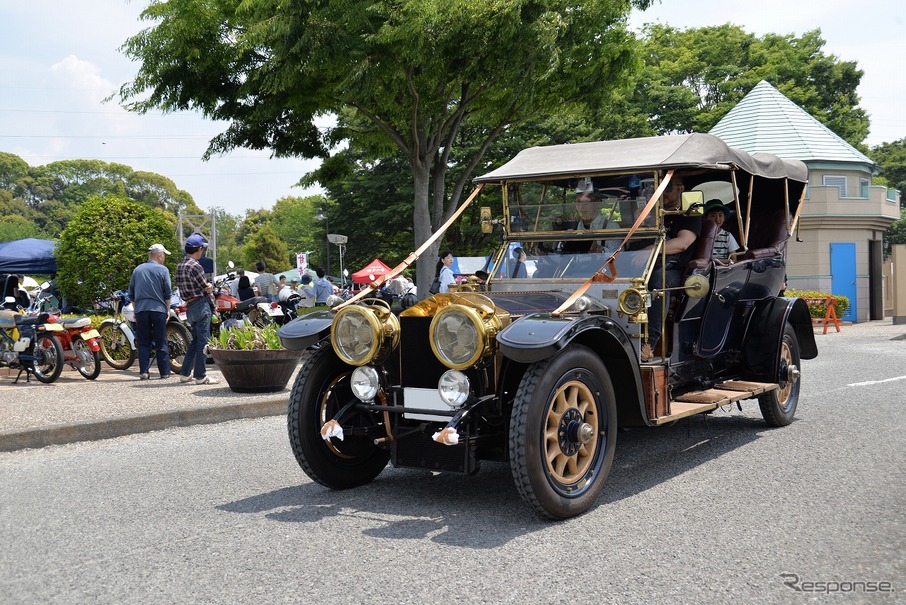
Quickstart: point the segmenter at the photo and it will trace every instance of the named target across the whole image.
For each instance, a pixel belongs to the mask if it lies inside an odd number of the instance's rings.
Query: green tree
[[[147,261],[147,250],[153,243],[160,243],[173,252],[180,250],[173,224],[161,209],[151,208],[122,196],[91,197],[84,202],[61,234],[56,250],[58,270],[57,284],[68,299],[77,306],[88,306],[96,300],[108,296],[112,291],[128,287],[132,271],[138,264]],[[179,253],[167,258],[167,266],[173,269],[180,258]]]
[[[242,250],[245,266],[252,269],[257,261],[263,261],[271,273],[282,272],[292,267],[289,261],[289,255],[286,243],[281,240],[273,226],[269,224],[265,224],[254,233],[243,246]]]
[[[625,73],[633,67],[633,38],[624,23],[631,6],[646,7],[651,0],[589,0],[579,3],[561,0],[507,0],[399,1],[394,3],[366,1],[308,3],[277,0],[175,0],[150,4],[142,16],[157,23],[126,41],[125,53],[142,63],[134,80],[120,89],[120,98],[132,110],[198,110],[209,118],[228,121],[230,127],[210,143],[208,155],[241,146],[272,149],[277,156],[325,156],[333,143],[345,139],[396,148],[405,157],[412,180],[414,245],[422,244],[459,204],[464,190],[487,149],[501,132],[528,119],[572,105],[601,105],[620,87]],[[458,178],[448,180],[448,165],[465,125],[484,135],[474,154],[464,160]],[[327,112],[353,114],[370,128],[322,133],[316,119]],[[431,280],[437,243],[425,255],[431,260],[418,266],[418,282],[424,286]]]
[[[880,176],[882,181],[890,188],[906,191],[906,137],[897,141],[882,144],[871,148],[869,156],[881,167]]]
[[[278,200],[272,210],[270,222],[280,239],[286,243],[289,255],[288,259],[291,265],[295,265],[295,254],[302,252],[324,250],[324,235],[321,224],[315,218],[319,208],[323,208],[329,212],[329,204],[327,198],[321,195],[303,197],[287,196]],[[324,260],[319,263],[324,265]]]
[[[766,80],[785,95],[854,146],[861,147],[868,133],[869,122],[867,114],[859,106],[857,91],[863,73],[853,61],[843,61],[822,51],[825,43],[818,28],[800,36],[771,34],[758,37],[730,24],[684,30],[661,24],[648,24],[642,35],[645,68],[640,74],[634,93],[602,111],[599,122],[615,124],[626,130],[624,136],[643,136],[679,132],[707,132],[761,80]]]
[[[897,141],[882,144],[872,148],[869,155],[881,168],[879,182],[885,183],[887,187],[901,191],[901,205],[902,203],[902,194],[906,189],[906,137]],[[906,244],[906,208],[901,208],[901,218],[890,226],[885,233],[885,253],[889,254],[891,244]]]
[[[216,239],[216,254],[218,262],[218,271],[225,269],[229,261],[236,263],[242,263],[241,245],[237,237],[239,224],[241,220],[240,216],[231,214],[221,207],[213,207],[208,211],[214,215],[214,222],[217,234]]]
[[[0,243],[18,240],[28,238],[41,238],[41,233],[35,224],[21,216],[16,215],[0,217]]]

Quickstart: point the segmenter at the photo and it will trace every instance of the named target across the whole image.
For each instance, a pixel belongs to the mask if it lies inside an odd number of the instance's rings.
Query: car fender
[[[642,379],[638,359],[638,354],[632,346],[630,338],[617,323],[605,316],[597,315],[552,317],[548,314],[531,314],[516,320],[497,335],[498,348],[503,356],[520,363],[527,364],[541,361],[555,355],[572,343],[582,344],[592,349],[600,356],[608,370],[617,396],[618,419],[622,426],[643,426],[649,424],[643,397]]]
[[[307,314],[291,321],[279,328],[277,333],[284,348],[292,350],[304,350],[329,336],[331,325],[335,316],[334,312],[327,310]]]
[[[743,342],[743,352],[746,366],[751,370],[754,378],[759,378],[774,383],[778,378],[781,345],[785,323],[789,322],[793,327],[798,338],[801,359],[812,359],[817,357],[818,352],[808,308],[803,299],[777,297],[759,301],[749,320]]]

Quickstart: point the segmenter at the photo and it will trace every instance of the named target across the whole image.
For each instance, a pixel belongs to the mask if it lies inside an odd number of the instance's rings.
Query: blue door
[[[832,280],[832,294],[849,297],[850,305],[846,313],[839,319],[849,321],[856,321],[857,313],[856,282],[856,243],[830,243],[830,261]]]

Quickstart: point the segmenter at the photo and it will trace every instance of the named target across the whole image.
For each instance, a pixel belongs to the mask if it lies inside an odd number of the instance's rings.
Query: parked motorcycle
[[[123,315],[123,310],[128,303],[128,292],[121,290],[112,293],[109,303],[113,317],[103,321],[98,329],[100,337],[100,352],[106,363],[117,370],[125,370],[132,366],[137,356],[137,347],[134,333],[129,323]]]
[[[27,315],[3,308],[0,312],[0,366],[19,370],[16,383],[24,370],[27,383],[33,374],[41,383],[52,383],[60,376],[63,366],[63,352],[60,342],[53,335],[63,330],[60,325],[49,323],[49,314]]]
[[[63,362],[74,368],[84,377],[89,380],[93,380],[97,378],[101,370],[100,346],[98,342],[100,340],[98,330],[94,329],[89,317],[75,318],[63,318],[56,315],[49,315],[49,323],[61,325],[64,329],[55,333],[55,337],[59,340],[63,354]]]

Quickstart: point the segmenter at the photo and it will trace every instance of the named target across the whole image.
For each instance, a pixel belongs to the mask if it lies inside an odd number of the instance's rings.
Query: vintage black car
[[[802,300],[784,298],[786,241],[795,231],[807,181],[807,168],[800,162],[733,150],[710,134],[683,135],[531,148],[476,181],[479,187],[498,185],[503,198],[503,216],[495,218],[482,207],[483,226],[504,231],[487,282],[466,281],[455,292],[433,295],[400,313],[373,299],[356,300],[333,310],[313,313],[284,326],[279,332],[285,347],[310,350],[290,395],[288,427],[292,449],[303,470],[315,481],[336,490],[369,483],[390,461],[394,466],[462,473],[477,473],[482,459],[509,463],[518,492],[542,517],[565,518],[582,513],[595,503],[612,467],[619,427],[653,427],[744,400],[757,400],[766,423],[779,427],[792,422],[799,395],[800,360],[817,356],[809,312]],[[719,199],[726,219],[723,225],[739,245],[731,258],[714,259],[715,242],[726,239],[700,209],[717,205]],[[679,216],[689,231],[700,230],[679,262],[669,226]],[[642,346],[655,331],[662,335],[648,353]],[[669,182],[684,184],[681,204]],[[577,208],[578,196],[593,208]]]

